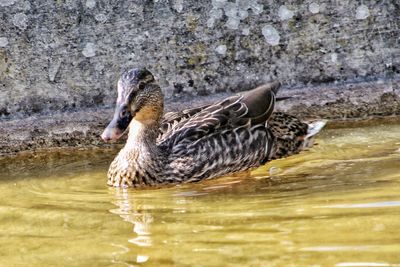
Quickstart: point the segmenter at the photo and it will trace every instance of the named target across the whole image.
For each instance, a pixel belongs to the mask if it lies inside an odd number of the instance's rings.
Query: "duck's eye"
[[[128,113],[127,110],[126,111],[125,109],[121,111],[120,116],[122,117],[126,117]]]
[[[139,89],[142,90],[144,89],[145,85],[143,82],[140,82],[138,86]]]

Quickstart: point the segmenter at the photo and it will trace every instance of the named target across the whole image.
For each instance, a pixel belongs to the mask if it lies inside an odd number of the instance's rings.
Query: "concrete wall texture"
[[[314,85],[368,81],[389,84],[389,92],[400,90],[389,82],[398,78],[400,70],[400,2],[396,0],[368,1],[341,0],[285,1],[259,0],[217,0],[207,1],[185,0],[126,0],[114,1],[92,0],[0,0],[0,118],[23,117],[34,114],[90,107],[102,107],[114,104],[116,93],[115,86],[120,73],[128,67],[143,65],[148,67],[158,79],[167,97],[172,100],[181,95],[202,95],[219,92],[245,90],[270,80],[280,80],[287,89]]]

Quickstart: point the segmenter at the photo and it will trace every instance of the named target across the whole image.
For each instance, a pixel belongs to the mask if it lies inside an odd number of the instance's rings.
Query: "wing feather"
[[[275,103],[275,94],[279,87],[279,82],[262,86],[240,95],[236,95],[223,100],[215,104],[173,113],[167,113],[164,118],[161,129],[161,134],[158,140],[159,144],[169,147],[170,149],[174,148],[174,151],[178,150],[179,144],[187,145],[215,134],[220,134],[224,131],[237,131],[243,127],[245,128],[251,125],[265,124],[273,112]]]

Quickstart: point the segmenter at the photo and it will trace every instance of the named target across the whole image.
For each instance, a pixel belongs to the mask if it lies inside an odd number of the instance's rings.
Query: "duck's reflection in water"
[[[134,236],[128,240],[128,242],[140,247],[148,247],[152,246],[151,225],[153,221],[153,217],[148,211],[153,208],[149,205],[141,203],[138,199],[134,199],[133,196],[132,191],[122,188],[111,188],[110,193],[114,195],[114,199],[113,204],[115,204],[118,208],[110,210],[111,213],[118,215],[125,221],[130,223],[134,225],[133,230]],[[136,263],[141,263],[146,262],[150,256],[141,254],[137,254],[136,259]],[[129,249],[124,246],[124,253],[128,253]]]
[[[243,181],[247,180],[247,172],[197,184],[191,184],[161,189],[149,189],[141,190],[118,188],[110,188],[109,192],[112,196],[112,202],[117,208],[109,210],[134,226],[125,234],[126,238],[112,245],[119,249],[115,254],[115,263],[121,263],[130,266],[135,266],[141,263],[148,263],[172,266],[180,262],[189,255],[193,254],[197,256],[205,251],[214,251],[220,248],[208,248],[208,241],[203,240],[204,233],[209,232],[218,236],[215,240],[220,240],[220,236],[225,234],[219,231],[225,226],[221,224],[221,217],[215,218],[215,214],[223,214],[227,211],[218,205],[213,205],[215,201],[231,199],[243,190],[248,193],[256,190],[250,186],[239,186]],[[187,244],[183,250],[181,244]],[[173,249],[179,247],[179,250]]]

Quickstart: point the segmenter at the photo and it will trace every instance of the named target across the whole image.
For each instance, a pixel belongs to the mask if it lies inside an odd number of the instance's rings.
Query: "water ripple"
[[[335,267],[386,267],[393,266],[391,267],[400,266],[399,264],[395,265],[386,263],[370,262],[345,262],[337,264],[336,263]]]
[[[321,206],[321,208],[338,208],[342,209],[351,208],[378,208],[395,207],[399,207],[400,205],[400,201],[385,201],[381,202],[374,202],[368,203],[348,204],[333,205],[327,206]]]

